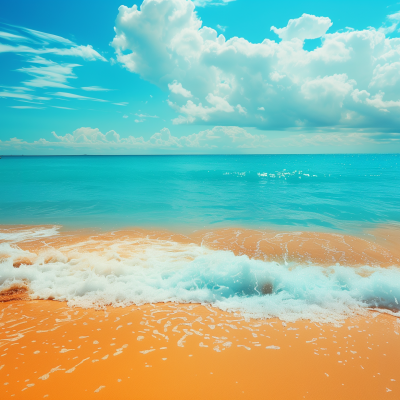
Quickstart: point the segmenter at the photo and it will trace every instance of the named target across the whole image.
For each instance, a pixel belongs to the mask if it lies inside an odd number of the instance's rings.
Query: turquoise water
[[[0,224],[57,224],[68,226],[111,228],[129,226],[188,229],[216,226],[267,227],[301,227],[306,229],[351,230],[372,226],[379,223],[400,223],[400,155],[225,155],[221,156],[83,156],[41,157],[3,157],[0,161]]]

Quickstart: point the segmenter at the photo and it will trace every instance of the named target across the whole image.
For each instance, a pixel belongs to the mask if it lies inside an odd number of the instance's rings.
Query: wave
[[[383,308],[400,318],[400,271],[397,267],[385,268],[368,266],[358,267],[335,265],[330,267],[306,264],[270,262],[252,259],[245,255],[237,256],[230,251],[212,250],[200,245],[178,243],[171,240],[160,240],[144,238],[135,239],[101,240],[92,239],[58,248],[46,247],[37,251],[20,249],[15,243],[0,243],[0,292],[19,285],[29,287],[30,298],[68,301],[69,305],[87,308],[111,305],[116,307],[161,302],[206,303],[226,311],[239,312],[246,317],[257,318],[268,318],[277,317],[287,322],[306,319],[316,322],[338,322],[356,314],[364,314],[368,308]]]

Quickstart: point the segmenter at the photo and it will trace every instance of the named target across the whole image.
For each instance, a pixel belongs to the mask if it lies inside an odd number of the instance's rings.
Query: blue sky
[[[196,0],[149,0],[127,3],[111,0],[101,3],[89,0],[67,2],[14,0],[3,5],[0,20],[0,154],[155,154],[210,153],[303,153],[400,152],[400,4],[395,2],[349,1],[324,2],[316,1],[292,1]]]

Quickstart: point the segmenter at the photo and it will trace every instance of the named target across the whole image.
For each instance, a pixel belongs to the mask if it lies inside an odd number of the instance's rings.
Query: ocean
[[[26,288],[32,298],[61,300],[84,307],[98,307],[108,303],[117,306],[163,302],[204,303],[255,318],[278,317],[289,322],[304,318],[316,321],[337,321],[372,308],[400,315],[400,258],[397,234],[400,221],[400,155],[238,155],[194,156],[113,156],[1,157],[0,165],[0,290],[6,291],[15,286]]]
[[[400,154],[388,155],[256,155],[204,156],[90,156],[36,157],[2,157],[0,164],[0,214],[2,224],[57,224],[74,227],[118,228],[128,226],[191,230],[211,226],[237,226],[257,228],[288,227],[311,229],[326,229],[348,231],[374,225],[400,222]]]

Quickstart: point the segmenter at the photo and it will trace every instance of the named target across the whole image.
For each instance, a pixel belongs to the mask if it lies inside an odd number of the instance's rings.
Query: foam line
[[[55,236],[59,235],[59,227],[55,226],[50,228],[48,227],[36,227],[29,229],[22,229],[18,230],[14,229],[2,229],[0,232],[0,242],[2,241],[11,243],[15,243],[34,240],[44,238]]]
[[[32,298],[68,301],[70,305],[85,307],[97,307],[111,304],[115,306],[163,302],[202,303],[211,304],[223,310],[238,311],[248,317],[263,318],[278,317],[286,322],[305,318],[313,321],[336,322],[372,307],[386,308],[400,316],[400,270],[394,267],[387,269],[367,266],[358,268],[337,265],[330,267],[321,267],[317,265],[282,264],[251,259],[246,256],[236,256],[228,251],[213,251],[197,245],[145,239],[136,241],[120,241],[113,243],[98,243],[99,250],[88,252],[82,243],[57,250],[50,248],[36,253],[25,251],[9,243],[0,243],[0,291],[16,283],[28,283]],[[13,267],[14,260],[28,260],[17,268]]]

